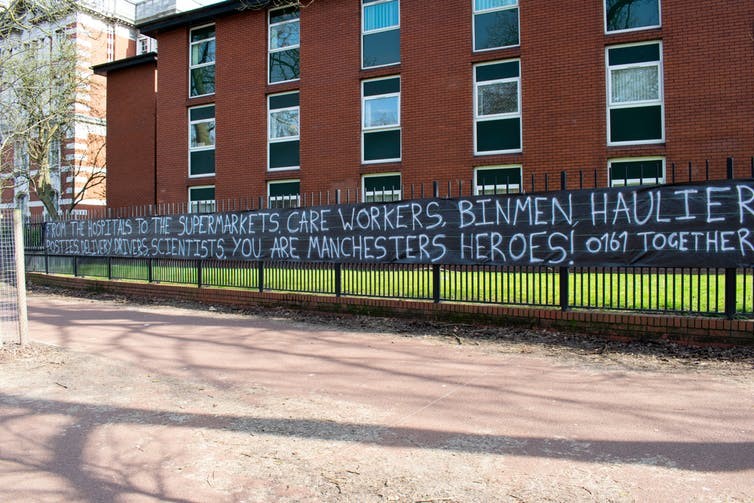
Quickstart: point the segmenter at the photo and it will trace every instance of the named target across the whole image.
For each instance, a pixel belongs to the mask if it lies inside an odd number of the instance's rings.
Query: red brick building
[[[686,181],[690,162],[694,179],[705,178],[705,160],[710,160],[710,177],[723,178],[728,155],[738,159],[737,175],[749,174],[748,160],[754,150],[754,2],[735,0],[593,0],[569,3],[522,0],[317,0],[304,7],[275,8],[264,3],[232,0],[141,24],[141,32],[158,40],[159,57],[126,60],[97,67],[108,76],[108,205],[113,208],[140,204],[193,202],[194,210],[212,210],[215,200],[247,200],[269,195],[274,206],[297,201],[299,195],[358,188],[360,200],[409,198],[411,187],[437,180],[444,193],[449,182],[465,191],[531,189],[531,174],[536,174],[535,190],[544,190],[543,175],[570,171],[569,186],[576,187],[578,170],[587,170],[590,186],[596,169],[598,185],[670,180],[672,163],[677,163],[679,177]]]

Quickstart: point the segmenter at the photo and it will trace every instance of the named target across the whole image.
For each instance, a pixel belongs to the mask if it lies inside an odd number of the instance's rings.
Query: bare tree
[[[77,101],[94,85],[88,68],[77,67],[76,41],[68,35],[66,21],[75,8],[73,0],[12,0],[8,6],[0,11],[0,171],[4,186],[28,187],[43,204],[52,219],[61,217],[58,206],[60,174],[52,172],[59,167],[51,165],[55,150],[72,131]],[[75,162],[69,171],[73,184],[72,202],[83,200],[86,191],[102,182],[99,175],[90,183],[78,183],[72,172],[77,167]]]
[[[285,7],[289,6],[303,8],[307,7],[312,4],[316,0],[240,0],[240,10],[255,10],[264,9],[272,7]]]
[[[69,213],[88,198],[104,199],[105,195],[106,170],[105,155],[105,142],[104,137],[98,136],[89,139],[89,151],[87,156],[75,160],[65,173],[73,179],[70,188],[71,201],[65,210]]]

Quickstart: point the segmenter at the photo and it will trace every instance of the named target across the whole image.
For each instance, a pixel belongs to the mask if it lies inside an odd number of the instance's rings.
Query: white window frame
[[[210,66],[215,66],[216,62],[216,52],[215,55],[215,59],[210,63],[203,63],[194,65],[192,62],[193,58],[193,46],[210,41],[215,41],[215,52],[216,50],[216,30],[214,38],[212,37],[194,42],[190,39],[192,38],[191,33],[194,31],[203,29],[215,25],[213,22],[202,26],[192,27],[189,32],[189,56],[188,63],[189,61],[188,79],[188,95],[190,99],[193,99],[205,96],[210,96],[216,93],[215,92],[202,94],[203,95],[191,95],[191,80],[192,70]]]
[[[608,160],[607,171],[608,182],[610,187],[638,186],[657,185],[662,185],[666,183],[666,161],[664,156],[645,156],[643,157],[629,157],[613,158]],[[662,176],[658,178],[654,177],[650,178],[646,178],[612,179],[611,176],[613,163],[628,162],[642,162],[645,161],[661,161],[662,165]]]
[[[516,194],[523,193],[523,178],[522,165],[518,164],[514,164],[510,165],[479,166],[474,169],[474,195],[495,195]],[[499,184],[492,186],[481,186],[478,180],[479,172],[486,171],[499,170],[502,169],[517,169],[519,172],[519,179],[521,180],[521,184]],[[493,189],[492,193],[485,192],[487,187],[492,187]]]
[[[662,26],[662,0],[658,0],[658,14],[659,24],[634,28],[631,28],[619,30],[608,30],[607,15],[607,0],[602,0],[603,8],[603,12],[604,34],[609,35],[633,32],[645,30],[661,28]]]
[[[138,35],[137,40],[137,55],[146,54],[156,51],[156,40],[149,37],[145,35]]]
[[[275,85],[290,82],[294,82],[300,80],[300,76],[290,80],[272,82],[270,79],[271,59],[273,53],[286,51],[293,49],[300,49],[300,39],[299,44],[287,46],[282,48],[272,49],[271,42],[272,27],[286,24],[299,23],[299,31],[300,29],[300,15],[301,11],[299,8],[299,17],[294,20],[289,20],[273,23],[271,21],[272,13],[275,11],[287,9],[295,6],[295,4],[285,6],[269,9],[267,13],[267,24],[268,28],[267,33],[267,45],[268,49],[267,62],[267,76],[266,80],[268,85]]]
[[[188,158],[188,174],[189,178],[202,178],[216,176],[216,164],[212,173],[192,175],[191,156],[192,152],[216,150],[216,136],[217,132],[216,127],[216,109],[215,104],[207,104],[188,108]],[[195,124],[204,123],[207,122],[215,122],[215,141],[211,147],[191,147],[191,139],[192,129]],[[208,107],[215,107],[215,114],[212,119],[207,119],[191,120],[191,111],[194,110]]]
[[[30,169],[30,159],[26,143],[21,141],[16,141],[13,146],[14,155],[13,162],[14,173],[19,173],[23,176],[28,176]]]
[[[397,0],[398,4],[398,21],[397,25],[391,26],[386,28],[382,28],[370,30],[365,30],[365,11],[367,6],[372,6],[395,1],[393,0],[380,0],[373,2],[365,3],[361,0],[361,52],[360,56],[361,60],[361,70],[380,68],[398,65],[400,64],[400,59],[398,62],[381,65],[369,66],[364,66],[364,36],[366,35],[389,31],[401,28],[401,4],[400,0]]]
[[[272,143],[278,143],[300,140],[300,128],[301,124],[300,105],[292,107],[280,108],[272,110],[270,107],[270,99],[274,97],[292,94],[299,94],[300,98],[300,91],[296,90],[291,92],[279,93],[268,95],[267,100],[267,170],[275,172],[290,170],[299,170],[301,165],[297,166],[273,168],[270,165],[271,148],[270,147]],[[272,114],[277,112],[290,111],[295,109],[298,113],[298,125],[299,135],[273,138],[272,133]]]
[[[521,46],[520,39],[520,4],[519,0],[513,5],[499,7],[495,7],[481,10],[476,10],[476,0],[471,0],[472,4],[472,20],[471,24],[472,30],[472,40],[473,52],[479,52],[479,53],[498,50],[506,48],[517,47]],[[500,46],[484,49],[476,49],[476,35],[475,31],[476,22],[475,24],[476,15],[506,10],[515,9],[519,9],[517,16],[517,18],[519,33],[519,39],[518,44]]]
[[[402,159],[402,153],[403,149],[402,140],[401,112],[402,102],[401,97],[402,87],[402,81],[400,75],[392,75],[392,76],[363,80],[361,83],[361,136],[361,158],[362,164],[375,164],[395,162],[400,162]],[[373,160],[365,161],[365,141],[364,143],[365,134],[374,132],[387,131],[393,131],[395,130],[399,131],[401,137],[400,156],[396,158]],[[366,114],[366,102],[372,100],[385,98],[398,97],[397,114],[397,125],[365,127]],[[364,84],[368,82],[373,82],[382,80],[395,79],[399,79],[401,90],[396,93],[390,93],[364,97]]]
[[[665,122],[663,44],[659,39],[647,42],[622,44],[607,46],[605,50],[606,74],[607,105],[606,116],[607,146],[639,145],[660,144],[665,143]],[[659,105],[661,112],[661,139],[612,142],[610,111],[616,109],[633,108]],[[658,86],[659,99],[653,100],[646,100],[613,104],[612,99],[612,70],[617,70],[633,68],[646,68],[658,66],[659,81]],[[609,50],[614,49],[641,46],[644,45],[659,45],[659,61],[635,63],[610,66],[609,61]]]
[[[370,202],[393,202],[402,200],[402,185],[403,181],[401,172],[387,172],[385,173],[381,173],[362,175],[361,185],[362,193],[361,201],[365,203],[371,201],[367,201],[367,192],[365,186],[365,181],[369,178],[376,178],[392,176],[397,176],[400,178],[399,189],[395,190],[391,190],[370,192],[370,194],[381,194],[384,199],[384,194],[389,194],[398,197],[387,201],[383,201],[379,200]]]
[[[114,61],[115,57],[115,25],[108,23],[105,29],[106,33],[107,43],[107,53],[106,57],[108,62]]]
[[[521,64],[520,59],[512,59],[481,63],[473,66],[473,82],[474,90],[473,94],[474,118],[473,136],[474,146],[474,155],[478,156],[495,155],[509,153],[519,153],[523,151],[523,131],[522,108]],[[477,123],[482,122],[501,119],[509,119],[512,118],[518,118],[520,123],[519,134],[519,144],[521,147],[517,149],[512,149],[478,152],[477,131]],[[481,86],[508,82],[517,82],[517,112],[488,115],[479,115],[479,104],[478,97],[480,84]],[[504,63],[517,62],[519,66],[519,76],[517,77],[477,82],[476,69],[477,67]]]
[[[59,211],[60,200],[60,196],[62,192],[62,179],[61,175],[62,159],[62,151],[61,142],[58,138],[51,141],[48,150],[48,162],[50,178],[50,183],[55,191],[55,195],[53,198],[53,204]]]
[[[270,196],[270,189],[272,185],[297,182],[300,183],[300,179],[287,179],[283,180],[276,180],[267,182],[267,208],[273,208],[272,203],[274,201],[295,201],[295,204],[292,206],[283,206],[283,208],[290,207],[300,207],[301,201],[301,195],[300,184],[299,186],[299,194],[296,196]]]
[[[206,203],[210,200],[192,201],[191,196],[192,190],[199,189],[204,189],[211,188],[216,190],[216,185],[204,185],[202,186],[195,186],[189,187],[187,192],[188,208],[187,208],[189,213],[212,213],[216,212],[217,206],[217,198],[215,193],[215,199],[212,200],[212,211],[208,212],[199,212],[194,208],[198,208],[199,203]]]

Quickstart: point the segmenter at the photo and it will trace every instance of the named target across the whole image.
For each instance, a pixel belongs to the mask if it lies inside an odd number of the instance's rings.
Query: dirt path
[[[737,362],[617,353],[609,349],[564,349],[516,339],[474,341],[462,333],[451,337],[409,336],[286,319],[134,304],[120,300],[79,299],[38,293],[29,297],[32,338],[54,347],[40,346],[21,355],[0,357],[0,501],[566,501],[753,501],[754,493],[754,385],[751,359]]]

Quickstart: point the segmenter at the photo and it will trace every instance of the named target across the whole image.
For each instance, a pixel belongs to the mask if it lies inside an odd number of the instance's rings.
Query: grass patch
[[[580,308],[701,313],[723,313],[725,309],[725,275],[722,269],[578,268],[568,274],[568,302],[571,307]],[[198,285],[200,278],[203,286],[258,289],[262,280],[263,290],[325,294],[336,294],[336,266],[332,264],[266,264],[262,272],[256,262],[204,262],[200,271],[197,261],[154,260],[151,267],[147,259],[87,258],[77,259],[76,275],[86,277],[155,282],[171,284]],[[440,270],[440,298],[445,301],[550,306],[560,306],[561,275],[553,268],[474,266],[442,266]],[[430,300],[434,298],[433,268],[429,266],[394,264],[341,265],[340,286],[342,295]],[[754,270],[739,271],[736,278],[737,308],[738,313],[754,313]],[[49,272],[55,274],[74,275],[73,258],[49,256],[46,261]],[[45,272],[45,257],[28,255],[27,261],[28,270]]]

